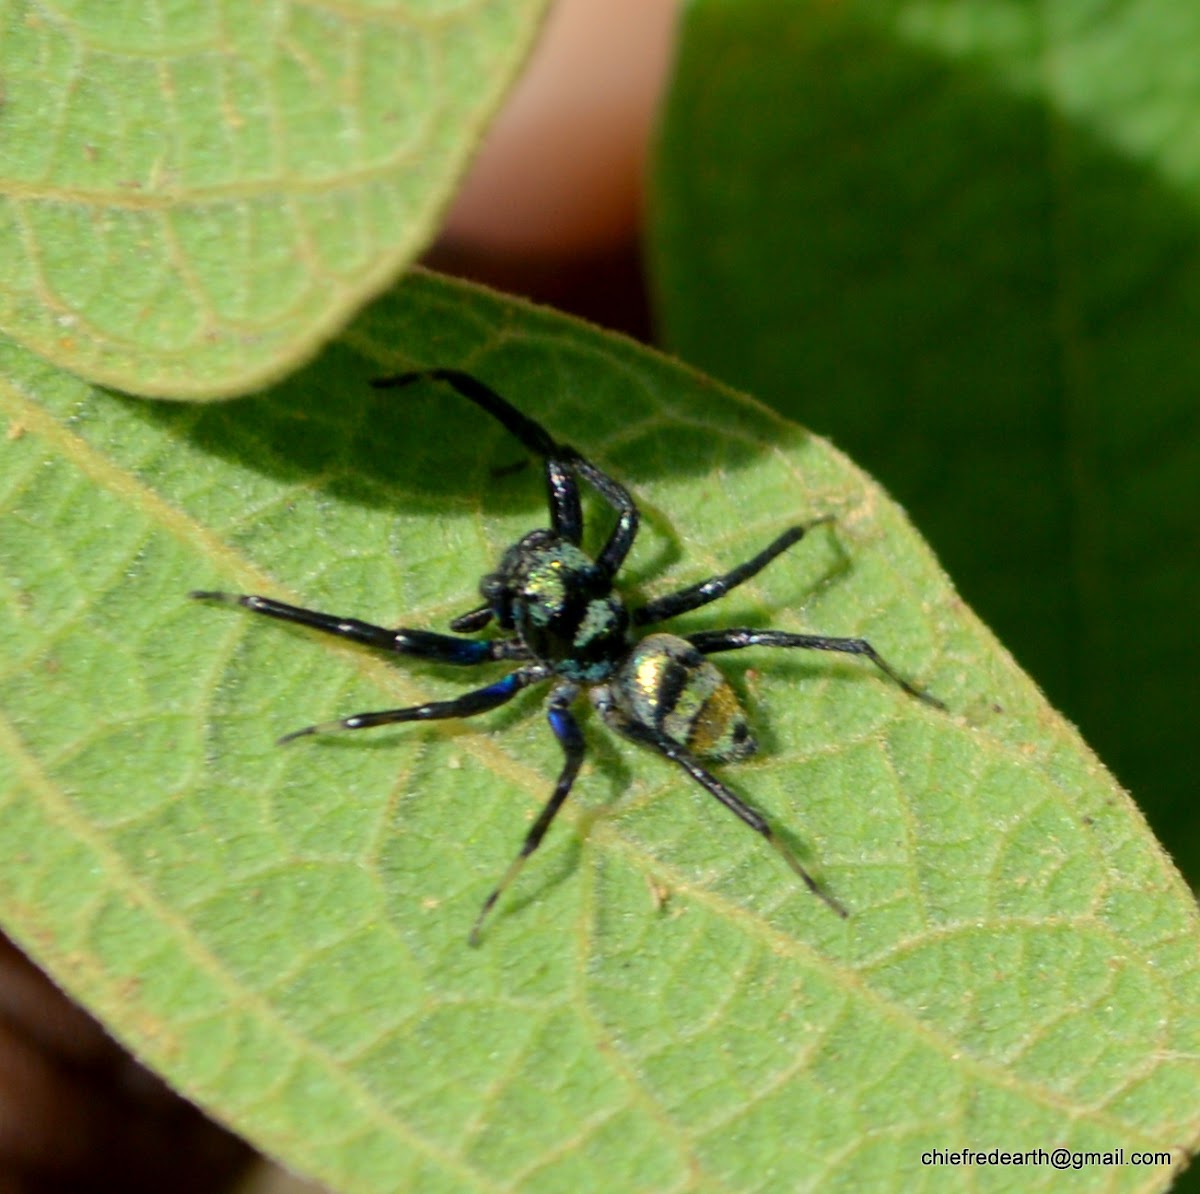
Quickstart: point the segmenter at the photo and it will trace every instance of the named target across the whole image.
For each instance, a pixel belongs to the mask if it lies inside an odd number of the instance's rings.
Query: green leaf
[[[0,329],[61,367],[132,392],[176,396],[242,393],[279,376],[309,357],[428,242],[474,146],[535,34],[545,0],[384,0],[358,5],[263,4],[256,0],[180,0],[149,8],[139,0],[45,4],[0,0],[0,77],[4,79],[0,220]]]
[[[1194,351],[1200,288],[1200,140],[1187,134],[1200,101],[1200,9],[1166,0],[1099,6],[1086,0],[1044,4],[904,2],[797,4],[792,0],[695,0],[688,7],[655,176],[657,199],[653,238],[662,324],[672,347],[691,362],[832,437],[901,498],[973,605],[1134,793],[1194,884],[1200,884],[1193,747],[1200,637],[1191,632],[1200,589],[1194,513],[1200,508],[1200,356]]]
[[[0,838],[0,906],[12,934],[172,1083],[288,1164],[345,1191],[743,1190],[967,1184],[966,1170],[922,1167],[931,1148],[1181,1149],[1196,1136],[1200,1041],[1195,905],[1128,798],[958,598],[898,507],[835,450],[775,414],[629,342],[461,285],[419,276],[376,305],[304,371],[261,397],[205,406],[151,405],[86,388],[16,349],[5,350],[0,480]],[[726,661],[764,749],[722,776],[784,831],[852,915],[843,921],[803,888],[768,847],[674,768],[586,721],[590,757],[564,813],[498,909],[478,950],[464,940],[481,901],[508,864],[562,764],[534,691],[480,719],[274,746],[277,735],[317,720],[451,694],[500,674],[387,660],[328,638],[185,597],[191,587],[255,591],[387,625],[438,627],[475,604],[478,578],[519,535],[545,522],[543,483],[508,434],[442,385],[372,391],[366,381],[383,371],[435,365],[470,368],[634,489],[645,520],[625,577],[633,597],[666,592],[736,564],[791,523],[836,514],[746,586],[680,622],[694,628],[744,624],[869,637],[893,664],[947,701],[948,714],[921,705],[853,658],[757,651]],[[1023,1188],[1094,1189],[1096,1171],[1023,1170]],[[1106,1169],[1109,1189],[1146,1188],[1146,1168]]]

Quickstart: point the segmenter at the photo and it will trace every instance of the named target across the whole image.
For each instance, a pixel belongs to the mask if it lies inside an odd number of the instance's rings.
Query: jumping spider
[[[519,852],[484,903],[471,929],[470,942],[477,945],[485,918],[539,844],[570,791],[584,757],[584,740],[571,708],[585,689],[604,722],[616,732],[667,757],[772,846],[807,886],[841,917],[848,915],[840,903],[821,888],[758,812],[747,805],[698,761],[732,762],[752,755],[758,747],[732,687],[707,655],[757,646],[834,651],[864,656],[910,696],[942,709],[941,702],[907,682],[864,640],[741,628],[702,631],[680,636],[660,631],[636,639],[634,628],[654,625],[717,600],[752,577],[826,518],[789,528],[755,556],[731,570],[630,609],[612,586],[638,531],[639,509],[624,487],[469,374],[454,369],[432,369],[376,379],[377,387],[401,387],[423,378],[443,381],[499,421],[526,449],[544,460],[551,527],[532,531],[506,550],[496,569],[480,580],[482,604],[450,622],[451,635],[416,629],[393,629],[289,605],[263,596],[196,590],[191,597],[231,604],[390,652],[465,666],[512,660],[520,665],[501,680],[451,699],[406,708],[364,713],[300,729],[279,740],[404,722],[467,717],[498,707],[532,684],[552,681],[546,716],[565,757],[554,791],[526,835]],[[594,560],[582,550],[583,519],[578,482],[586,482],[617,512],[617,522]],[[465,637],[494,622],[507,636],[487,639]]]

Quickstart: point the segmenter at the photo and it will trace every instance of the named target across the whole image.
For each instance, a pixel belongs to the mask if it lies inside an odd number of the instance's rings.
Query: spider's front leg
[[[619,570],[633,543],[639,524],[639,513],[633,498],[625,488],[568,445],[556,442],[542,426],[525,415],[485,384],[466,372],[447,368],[402,373],[372,380],[376,387],[400,387],[425,378],[443,381],[498,420],[526,449],[544,458],[552,530],[569,543],[579,547],[582,537],[582,514],[576,476],[586,480],[618,514],[617,524],[596,559],[597,566],[611,579]]]
[[[542,426],[522,413],[489,387],[465,371],[444,368],[407,372],[373,379],[371,383],[375,388],[399,388],[424,379],[444,381],[497,420],[528,450],[544,460],[551,528],[562,538],[578,547],[582,537],[582,511],[578,489],[570,461],[576,454],[573,449],[557,443]]]

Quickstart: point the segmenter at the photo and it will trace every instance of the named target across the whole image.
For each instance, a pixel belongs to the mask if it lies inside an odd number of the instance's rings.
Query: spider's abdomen
[[[758,748],[736,695],[720,670],[685,639],[664,632],[650,635],[636,643],[607,687],[605,699],[615,705],[626,722],[653,727],[695,755],[721,761],[732,761],[751,756]]]
[[[506,554],[499,572],[485,582],[497,587],[483,592],[492,600],[492,591],[502,594],[501,623],[511,626],[537,659],[551,665],[558,676],[585,683],[597,683],[609,677],[627,650],[629,617],[621,597],[612,589],[610,580],[584,551],[549,531],[537,531],[526,536]]]

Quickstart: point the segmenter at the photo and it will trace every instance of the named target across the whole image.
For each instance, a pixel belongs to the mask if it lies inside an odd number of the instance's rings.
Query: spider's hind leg
[[[656,749],[683,768],[688,774],[769,844],[813,893],[842,918],[850,916],[847,909],[818,883],[780,837],[776,835],[767,819],[746,804],[686,752],[668,739],[654,745]]]
[[[584,757],[584,739],[570,708],[579,691],[574,683],[562,683],[553,690],[548,702],[547,719],[564,752],[564,763],[552,794],[529,830],[519,851],[497,885],[485,900],[469,935],[469,943],[478,946],[484,921],[503,893],[514,880],[529,857],[539,846],[556,815],[568,796]]]
[[[849,914],[845,907],[819,884],[780,837],[776,835],[767,819],[748,805],[695,759],[687,749],[655,727],[633,719],[619,709],[617,705],[601,693],[595,700],[601,715],[610,727],[633,741],[649,747],[676,764],[746,825],[760,835],[784,860],[812,892],[841,917],[846,918]]]

